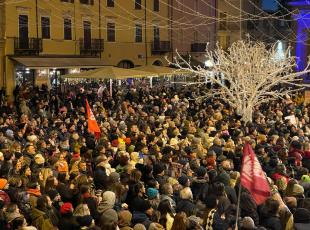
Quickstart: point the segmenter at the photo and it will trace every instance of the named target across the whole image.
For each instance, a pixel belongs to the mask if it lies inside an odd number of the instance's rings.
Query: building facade
[[[172,19],[171,24],[172,29],[171,33],[172,49],[172,56],[176,56],[176,49],[178,53],[185,57],[191,56],[191,58],[203,63],[205,62],[205,51],[208,44],[208,49],[213,49],[216,43],[217,36],[216,35],[216,14],[217,10],[216,5],[218,1],[216,0],[173,0],[171,6],[171,15],[170,15]]]
[[[8,1],[2,0],[0,7],[1,12],[0,23],[0,60],[1,86],[6,88],[8,96],[12,95],[13,90],[17,84],[48,84],[62,74],[76,72],[83,68],[92,68],[107,65],[111,65],[126,68],[148,64],[166,65],[165,56],[171,52],[169,13],[169,0],[56,0],[42,0]]]
[[[248,20],[251,19],[259,18],[252,15],[259,15],[261,12],[260,6],[262,1],[258,0],[250,0],[252,1],[244,0],[224,0],[222,1],[217,1],[217,16],[218,20],[217,27],[217,33],[218,37],[217,39],[221,47],[227,49],[232,43],[245,37],[246,34],[252,34],[255,29],[255,24],[259,20]]]
[[[310,48],[310,36],[309,32],[310,22],[310,2],[306,0],[293,0],[288,3],[292,8],[294,13],[293,18],[295,23],[294,27],[295,31],[291,32],[295,35],[295,40],[294,49],[296,58],[297,66],[297,71],[303,71],[307,66],[309,62]],[[305,83],[310,83],[310,77],[308,73],[307,75],[303,76]]]

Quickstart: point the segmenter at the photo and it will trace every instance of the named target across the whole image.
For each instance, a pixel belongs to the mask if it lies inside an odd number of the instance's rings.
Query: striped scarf
[[[213,226],[214,215],[216,211],[216,209],[213,209],[209,212],[207,220],[206,227],[205,229],[208,230],[213,230],[212,224]]]

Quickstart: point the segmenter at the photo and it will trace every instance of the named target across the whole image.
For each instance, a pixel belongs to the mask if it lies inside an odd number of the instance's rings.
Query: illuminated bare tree
[[[174,63],[170,63],[182,69],[188,70],[197,75],[199,80],[194,82],[188,82],[192,84],[204,84],[207,77],[210,83],[217,85],[216,89],[211,89],[206,96],[210,96],[222,99],[235,109],[245,122],[252,121],[252,115],[254,107],[261,105],[275,99],[282,98],[304,88],[302,76],[309,72],[309,63],[303,71],[299,72],[295,72],[296,66],[296,57],[290,56],[290,48],[286,48],[280,58],[275,44],[268,49],[263,42],[254,42],[247,39],[233,43],[231,47],[225,52],[218,44],[214,51],[206,50],[206,60],[212,67],[207,69],[202,67],[191,67],[190,62],[179,56],[174,59]],[[224,77],[225,83],[218,77],[221,73]]]

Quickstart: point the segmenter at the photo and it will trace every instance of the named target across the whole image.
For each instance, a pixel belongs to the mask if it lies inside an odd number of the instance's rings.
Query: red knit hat
[[[69,213],[73,211],[73,207],[71,203],[67,202],[63,204],[60,208],[60,212],[61,214],[65,214]]]
[[[80,153],[73,153],[72,158],[75,159],[79,159],[80,157]]]
[[[111,144],[113,147],[118,147],[119,142],[118,141],[117,139],[116,139],[112,141]]]

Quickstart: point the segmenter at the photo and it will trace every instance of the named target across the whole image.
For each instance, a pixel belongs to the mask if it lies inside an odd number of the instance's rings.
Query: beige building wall
[[[107,23],[115,23],[116,27],[116,42],[105,42],[105,52],[103,52],[103,59],[110,65],[117,65],[119,62],[128,60],[136,65],[152,64],[156,61],[160,61],[163,65],[167,64],[163,55],[152,55],[152,46],[154,26],[158,26],[160,29],[160,40],[169,41],[168,9],[169,9],[168,0],[159,1],[159,12],[155,12],[153,9],[153,0],[141,0],[141,9],[135,9],[135,0],[128,0],[126,1],[115,1],[115,6],[113,9],[110,7],[104,7],[102,14],[103,15],[102,20],[103,36],[106,41],[107,39]],[[142,25],[142,42],[138,43],[135,42],[135,27],[137,24]],[[146,24],[145,21],[145,13],[146,15]],[[145,48],[147,45],[147,52]]]
[[[7,94],[11,97],[16,81],[16,67],[21,65],[13,59],[20,57],[20,54],[16,54],[14,40],[19,37],[19,15],[28,15],[28,38],[42,38],[41,21],[42,16],[50,18],[50,39],[42,39],[42,50],[37,55],[22,55],[30,58],[63,57],[73,58],[78,57],[89,57],[80,53],[80,40],[84,37],[83,21],[87,21],[91,22],[91,39],[104,39],[104,50],[95,57],[102,61],[103,65],[124,66],[121,62],[126,62],[130,67],[154,63],[168,65],[164,57],[169,54],[170,39],[169,32],[169,0],[159,0],[159,11],[154,11],[154,0],[141,0],[141,9],[135,9],[135,0],[114,0],[114,7],[107,7],[107,0],[88,0],[94,4],[80,4],[81,0],[42,0],[8,1],[2,0],[10,3],[1,5],[1,13],[0,22],[3,21],[5,30],[0,30],[0,38],[4,37],[4,49],[1,54],[1,39],[0,42],[0,65],[1,77],[0,86],[3,82],[7,88]],[[160,41],[166,42],[167,48],[159,47],[156,52],[153,52],[154,26],[159,27]],[[72,40],[64,40],[64,18],[71,19],[72,25]],[[107,23],[115,23],[115,42],[107,42]],[[135,42],[136,26],[139,23],[142,27],[142,42]],[[34,75],[38,73],[40,68],[35,68]],[[64,67],[66,72],[73,67]],[[48,72],[54,66],[50,66]]]
[[[217,9],[218,7],[217,16],[219,20],[217,26],[218,42],[225,50],[234,42],[243,38],[247,33],[251,33],[251,27],[249,26],[251,22],[247,20],[251,15],[257,15],[260,4],[260,0],[252,0],[252,4],[246,0],[231,0],[227,1],[217,1]],[[240,2],[241,4],[241,16],[242,20],[240,20]],[[256,4],[256,8],[253,4]]]
[[[172,23],[173,27],[172,32],[172,42],[174,51],[177,49],[180,54],[185,55],[190,55],[194,58],[204,63],[206,45],[209,44],[209,49],[213,49],[216,42],[216,0],[179,0],[177,1],[173,1]]]
[[[4,48],[4,35],[5,25],[4,21],[5,21],[2,15],[4,15],[4,4],[3,6],[4,0],[0,0],[0,87],[3,87],[4,85],[3,79],[5,78],[3,77],[4,71],[4,55],[5,57]]]

